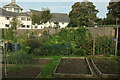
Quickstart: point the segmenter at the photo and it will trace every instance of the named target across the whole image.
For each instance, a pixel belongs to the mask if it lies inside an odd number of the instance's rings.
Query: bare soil
[[[23,68],[14,72],[9,72],[7,76],[9,78],[34,78],[41,72],[42,68],[40,67],[23,67]]]
[[[88,66],[86,61],[84,60],[86,59],[62,59],[59,64],[56,70],[56,73],[60,73],[69,74],[91,74]]]
[[[13,72],[8,72],[7,77],[10,78],[36,78],[37,76],[42,70],[44,66],[44,65],[49,64],[47,63],[51,60],[49,59],[37,59],[35,60],[34,60],[30,63],[32,64],[27,64],[21,68]],[[11,65],[12,64],[8,64],[7,68],[8,66],[8,68],[14,66],[15,66],[15,64]],[[31,66],[26,66],[26,65],[30,65]],[[21,65],[22,65],[22,64],[21,63]]]
[[[120,69],[120,65],[118,60],[114,58],[93,58],[93,60],[95,64],[102,73],[107,74],[119,74]]]

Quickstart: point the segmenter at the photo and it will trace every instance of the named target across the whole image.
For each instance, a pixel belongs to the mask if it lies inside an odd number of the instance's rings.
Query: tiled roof
[[[48,21],[53,22],[69,22],[69,18],[68,14],[64,13],[50,13],[52,14],[52,18]],[[32,13],[36,13],[40,15],[41,15],[41,12],[43,11],[41,11],[30,9],[31,14]]]
[[[15,3],[11,3],[2,7],[5,8],[10,8],[8,7],[13,8],[18,8],[23,9]]]
[[[54,21],[59,22],[69,22],[69,18],[68,14],[64,13],[51,13],[52,15],[52,19],[51,17],[50,22],[56,22]]]
[[[53,22],[69,22],[69,18],[68,14],[64,13],[50,13],[52,14],[52,18],[48,21]],[[27,13],[29,12],[19,13],[11,12],[7,11],[4,9],[0,8],[0,15],[5,16],[17,17],[18,16],[29,16],[31,15]],[[41,14],[41,11],[33,10],[29,10],[32,12],[34,12],[38,14]]]
[[[9,16],[16,17],[17,15],[17,13],[11,12],[9,12],[4,9],[0,8],[0,15],[5,16]]]
[[[29,16],[26,12],[22,13],[11,12],[7,11],[4,9],[0,8],[0,15],[5,16],[15,17],[20,16]]]

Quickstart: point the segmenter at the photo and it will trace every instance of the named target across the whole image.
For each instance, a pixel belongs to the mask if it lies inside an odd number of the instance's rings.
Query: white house
[[[20,20],[23,25],[24,26],[22,26],[17,29],[31,29],[32,21],[31,22],[31,17],[26,13],[18,13],[6,11],[5,9],[0,8],[0,28],[9,28],[10,27],[10,23],[13,17],[19,18],[17,19]]]
[[[13,1],[9,4],[2,7],[4,8],[0,8],[0,28],[7,28],[11,27],[10,24],[10,23],[12,19],[12,18],[16,17],[19,21],[20,20],[23,25],[18,28],[19,29],[42,29],[46,27],[56,27],[65,28],[69,23],[69,16],[65,13],[50,13],[52,14],[52,18],[46,23],[45,24],[37,25],[38,24],[32,25],[32,23],[31,16],[33,12],[38,13],[36,14],[41,14],[41,11],[34,10],[30,9],[30,10],[26,12],[22,12],[23,9],[19,6],[16,4],[15,0],[11,0]]]

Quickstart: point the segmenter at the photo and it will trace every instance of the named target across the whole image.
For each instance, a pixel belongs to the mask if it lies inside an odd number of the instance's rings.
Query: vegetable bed
[[[57,77],[76,77],[74,78],[79,77],[77,78],[86,77],[92,77],[93,75],[93,73],[90,66],[89,67],[89,63],[87,59],[85,58],[62,58],[56,68],[54,72],[54,75]]]
[[[96,71],[99,75],[101,77],[120,77],[119,73],[120,75],[120,63],[118,59],[114,58],[105,58],[101,57],[99,58],[92,58],[91,60],[95,69],[96,69]]]
[[[34,78],[35,79],[41,72],[43,68],[46,64],[49,64],[47,63],[51,60],[49,59],[37,59],[33,61],[31,61],[31,64],[10,64],[6,65],[8,66],[7,72],[8,71],[7,77],[10,78]]]

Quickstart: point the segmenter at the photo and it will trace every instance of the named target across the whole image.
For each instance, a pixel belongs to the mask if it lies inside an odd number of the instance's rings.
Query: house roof
[[[0,15],[5,16],[13,17],[22,16],[29,16],[26,12],[22,13],[11,12],[7,11],[4,9],[0,8]]]
[[[15,3],[12,3],[8,4],[2,7],[5,8],[18,8],[24,10],[22,8]]]
[[[53,22],[69,22],[69,16],[65,13],[50,13],[52,14],[52,18],[48,21]],[[31,9],[29,9],[31,13],[36,13],[40,15],[41,15],[41,13],[42,11],[35,10]]]
[[[64,13],[52,13],[52,18],[48,21],[52,22],[56,22],[54,21],[59,22],[69,22],[69,18],[68,14]]]
[[[16,17],[17,15],[17,13],[7,11],[4,9],[0,8],[0,15],[5,16],[9,16]]]
[[[28,10],[32,13],[42,14],[41,13],[42,11],[31,9]]]
[[[53,22],[69,22],[69,16],[65,13],[50,13],[52,14],[52,18],[48,21]],[[28,12],[19,13],[6,11],[5,9],[0,8],[0,15],[5,16],[15,17],[20,16],[30,16],[30,14],[28,14]],[[34,12],[38,14],[41,14],[41,11],[33,10],[32,9],[29,11]]]

